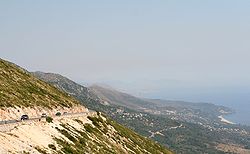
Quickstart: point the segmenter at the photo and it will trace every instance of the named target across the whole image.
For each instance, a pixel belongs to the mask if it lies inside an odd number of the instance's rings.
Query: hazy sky
[[[0,56],[17,64],[31,71],[40,71],[60,73],[78,81],[95,81],[108,80],[132,82],[141,81],[170,81],[197,84],[206,86],[215,85],[250,85],[250,0],[211,0],[207,1],[195,0],[129,0],[123,1],[113,0],[65,1],[60,0],[54,1],[46,0],[36,1],[30,0],[0,1]]]

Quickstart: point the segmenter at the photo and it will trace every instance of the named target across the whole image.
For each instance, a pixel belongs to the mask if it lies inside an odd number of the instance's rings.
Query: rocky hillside
[[[131,109],[136,109],[141,110],[148,107],[153,105],[153,103],[139,98],[133,96],[125,93],[120,92],[116,90],[109,88],[105,88],[101,86],[96,85],[92,85],[94,86],[89,87],[90,90],[98,96],[98,97],[102,99],[100,100],[104,100],[108,103],[107,104],[117,105],[127,107]]]
[[[80,95],[86,99],[98,99],[98,97],[87,88],[78,84],[71,80],[58,74],[50,73],[36,72],[31,73],[38,78],[46,82],[51,84],[60,89],[74,96],[76,96]]]
[[[161,100],[159,99],[144,99],[136,97],[133,96],[110,88],[106,88],[98,85],[94,85],[90,87],[89,86],[90,92],[91,91],[97,95],[101,100],[106,100],[108,104],[118,105],[127,107],[131,109],[136,109],[136,110],[149,112],[157,114],[161,114],[160,112],[166,110],[164,111],[175,112],[183,112],[183,113],[189,110],[195,112],[200,112],[203,114],[209,115],[208,114],[217,116],[222,114],[231,113],[232,111],[231,109],[226,107],[222,106],[215,105],[211,103],[196,103],[180,101]]]
[[[222,106],[215,105],[211,103],[196,103],[180,101],[175,101],[155,99],[146,99],[135,97],[131,95],[112,89],[103,87],[96,85],[89,87],[91,92],[97,95],[101,100],[105,100],[109,104],[123,106],[131,109],[152,114],[159,115],[163,115],[179,120],[195,123],[200,123],[207,124],[215,122],[218,122],[219,119],[218,116],[226,114],[229,114],[233,112],[230,108]]]
[[[19,106],[19,107],[23,106],[25,107],[40,106],[49,108],[61,106],[66,107],[71,107],[80,103],[74,99],[67,94],[48,84],[34,77],[30,73],[16,65],[7,61],[0,59],[0,107],[10,107]]]
[[[179,101],[174,101],[151,99],[144,99],[140,98],[124,93],[123,93],[111,88],[106,88],[101,86],[95,85],[87,88],[76,83],[67,78],[62,76],[58,74],[38,72],[34,72],[33,75],[55,86],[73,96],[79,100],[85,105],[90,108],[95,110],[103,108],[99,105],[102,104],[108,106],[120,106],[128,108],[133,110],[145,112],[159,115],[160,114],[174,116],[174,117],[178,116],[178,119],[184,120],[192,122],[201,122],[199,117],[203,117],[207,120],[203,120],[203,122],[210,121],[211,119],[215,120],[219,120],[218,117],[220,115],[232,113],[232,109],[222,106],[220,106],[209,103],[195,103]],[[192,117],[188,116],[191,115]]]
[[[17,124],[11,124],[16,126],[14,126],[5,132],[0,132],[0,144],[2,145],[0,148],[0,153],[40,153],[44,154],[48,153],[69,154],[75,154],[94,153],[98,154],[117,153],[139,153],[144,154],[148,153],[169,154],[173,153],[150,140],[143,137],[107,118],[100,114],[90,113],[85,116],[81,115],[64,117],[56,117],[51,121],[30,121]],[[4,126],[0,126],[0,128]]]
[[[40,153],[44,154],[48,153],[67,154],[75,154],[94,153],[98,154],[115,153],[142,153],[171,154],[172,152],[151,140],[141,136],[129,129],[119,124],[98,112],[90,111],[80,104],[80,102],[64,92],[59,90],[55,87],[35,77],[28,72],[14,64],[0,59],[0,73],[1,93],[0,98],[1,102],[0,115],[0,153],[25,153],[23,154],[32,153],[36,154]],[[24,120],[20,120],[20,115],[27,114],[30,118]],[[42,113],[46,114],[46,117],[41,117]]]
[[[88,88],[78,84],[75,82],[59,74],[52,73],[36,72],[32,72],[32,75],[48,83],[73,96],[79,100],[82,104],[90,109],[99,111],[103,108],[103,104],[106,104],[106,101],[103,100],[98,96],[94,93]]]
[[[77,89],[89,89],[80,85],[68,85],[65,83],[60,83],[50,82],[50,73],[46,73],[44,78],[50,83],[54,84],[55,86],[60,87],[56,84],[63,85],[62,90],[67,89],[68,92],[89,108],[102,112],[118,122],[134,130],[138,133],[149,138],[153,139],[178,153],[192,154],[209,153],[227,153],[230,148],[232,153],[249,153],[250,137],[250,128],[244,128],[237,126],[224,124],[220,122],[217,116],[219,114],[229,112],[228,108],[206,103],[200,103],[202,104],[177,101],[151,100],[146,100],[134,97],[127,94],[121,93],[113,89],[102,88],[98,90],[99,86],[91,87],[92,90],[82,91],[81,95],[81,90],[77,91],[68,87],[81,87]],[[90,97],[86,101],[86,92],[91,92],[97,95],[92,98]],[[143,102],[151,102],[151,104],[142,106],[139,104]],[[73,82],[66,82],[69,83],[77,84]]]

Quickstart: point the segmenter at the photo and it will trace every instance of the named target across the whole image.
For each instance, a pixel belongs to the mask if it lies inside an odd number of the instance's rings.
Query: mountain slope
[[[95,94],[91,93],[89,89],[85,87],[81,86],[73,81],[58,74],[50,73],[37,72],[33,72],[32,74],[42,80],[53,85],[58,88],[61,89],[69,94],[74,95],[80,95],[86,99],[90,98],[94,99],[98,99],[98,98]]]
[[[220,108],[222,110],[226,110],[227,112],[231,112],[232,111],[228,108],[223,106],[218,106],[211,103],[196,103],[180,101],[175,101],[156,99],[144,99],[133,96],[132,95],[117,91],[117,90],[97,85],[93,85],[93,86],[88,87],[92,93],[96,94],[101,100],[105,100],[110,104],[124,106],[133,109],[139,109],[137,110],[143,109],[147,109],[159,107],[161,108],[164,107],[168,107],[178,109],[188,108],[193,109],[200,109],[203,111],[207,111],[205,110],[219,112]]]
[[[117,105],[126,107],[132,109],[137,109],[139,110],[152,105],[152,103],[138,98],[125,93],[119,92],[113,89],[110,89],[102,87],[97,85],[92,85],[94,86],[89,87],[90,90],[103,100],[107,102],[109,104]]]
[[[72,96],[73,96],[79,100],[82,104],[90,109],[100,111],[102,111],[104,102],[94,93],[89,89],[85,87],[80,85],[69,79],[58,74],[50,73],[36,72],[31,73],[36,77],[56,87],[65,92],[66,92]]]
[[[48,84],[34,77],[29,73],[23,69],[14,64],[1,59],[0,60],[0,107],[4,107],[23,106],[27,107],[30,106],[36,106],[49,107],[49,108],[57,106],[70,107],[80,103],[74,99],[67,94]]]
[[[73,82],[62,83],[50,82],[50,73],[45,73],[46,81],[53,84],[57,87],[64,86],[60,89],[66,89],[73,96],[89,108],[99,111],[104,113],[116,121],[134,130],[138,133],[147,137],[153,139],[178,153],[192,154],[209,153],[225,153],[225,149],[230,147],[237,151],[245,151],[249,152],[249,150],[243,149],[250,145],[250,129],[238,127],[239,126],[225,125],[221,124],[216,116],[220,111],[216,109],[228,109],[205,103],[200,104],[176,101],[152,100],[142,100],[139,102],[151,102],[151,105],[144,105],[149,109],[146,110],[141,107],[133,109],[125,107],[127,103],[125,102],[129,100],[131,105],[135,102],[136,106],[141,105],[136,103],[139,98],[136,98],[127,94],[116,92],[111,95],[121,95],[114,98],[110,97],[104,97],[103,95],[91,97],[85,101],[86,96],[87,98],[86,91],[98,95],[98,94],[91,90],[83,91],[77,91],[72,87],[82,87],[80,89],[89,89],[80,85],[70,85],[77,83]],[[213,111],[214,116],[214,120],[210,121],[203,120],[208,116],[201,114]],[[161,114],[155,114],[155,110],[160,110]],[[131,99],[124,99],[122,98],[127,96]],[[110,89],[108,93],[116,90]],[[186,119],[192,122],[192,123],[185,121]],[[58,79],[62,77],[59,74]],[[56,78],[56,74],[52,75]],[[115,100],[119,102],[111,102]],[[122,101],[123,105],[119,105]],[[66,83],[72,83],[69,85]],[[121,99],[124,101],[118,100]]]
[[[96,85],[89,87],[91,91],[97,95],[101,100],[104,100],[110,104],[115,105],[123,106],[135,110],[145,112],[158,115],[166,115],[177,118],[181,120],[196,123],[200,122],[205,123],[209,123],[213,121],[218,121],[218,116],[225,114],[233,113],[231,109],[223,106],[220,106],[209,103],[196,103],[180,101],[174,101],[155,99],[146,99],[138,98],[128,94],[120,92],[114,89],[106,88]],[[199,118],[202,117],[203,119]]]
[[[139,135],[102,115],[101,114],[89,113],[89,116],[54,117],[52,122],[40,121],[31,121],[18,124],[11,124],[10,128],[6,128],[0,131],[0,153],[40,153],[44,154],[49,153],[81,154],[88,153],[105,154],[110,153],[118,153],[125,154],[129,153],[148,154],[152,153],[159,154],[171,154],[173,153],[154,142]],[[0,129],[3,127],[1,124]]]
[[[172,152],[151,140],[143,137],[137,134],[131,130],[113,121],[101,114],[96,112],[87,110],[84,106],[80,105],[80,102],[69,95],[48,84],[43,81],[38,79],[23,69],[9,62],[0,59],[1,98],[0,119],[0,153],[32,153],[36,154],[40,153],[44,154],[48,153],[69,154],[73,154],[96,153],[100,154],[113,153],[142,153],[171,154]],[[29,119],[20,120],[21,115],[25,115],[29,115]],[[46,118],[41,116],[42,114],[46,114]]]

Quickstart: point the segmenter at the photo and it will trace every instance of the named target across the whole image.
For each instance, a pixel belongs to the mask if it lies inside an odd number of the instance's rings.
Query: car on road
[[[28,115],[22,115],[21,118],[21,120],[28,120],[29,119]]]
[[[46,118],[47,116],[47,114],[46,113],[42,113],[41,118]]]
[[[58,112],[54,115],[58,116],[61,116],[61,112]]]

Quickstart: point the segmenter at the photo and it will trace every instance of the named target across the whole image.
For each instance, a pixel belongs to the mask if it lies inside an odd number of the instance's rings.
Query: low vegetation
[[[16,65],[1,59],[0,60],[0,107],[8,107],[21,106],[25,107],[40,106],[44,107],[51,108],[58,106],[66,107],[70,107],[75,104],[79,104],[79,102],[74,99],[67,94],[48,84],[36,78],[25,70]]]
[[[39,142],[31,143],[28,147],[40,153],[44,154],[48,153],[69,154],[98,153],[98,154],[117,153],[141,153],[170,154],[172,152],[163,147],[151,140],[143,137],[113,121],[99,113],[95,116],[86,118],[87,117],[79,117],[73,120],[69,118],[66,123],[62,120],[54,120],[50,117],[46,117],[47,123],[42,124],[48,126],[43,129],[37,125],[30,125],[23,123],[22,126],[28,128],[34,128],[34,132],[39,130],[48,138],[52,138],[55,142],[50,143],[49,141],[46,147]],[[52,109],[59,106],[64,107],[72,107],[81,103],[69,95],[48,84],[43,81],[36,78],[28,72],[16,65],[0,59],[0,107],[36,107],[38,106]],[[23,142],[17,144],[20,148],[27,145]],[[13,136],[19,139],[13,139],[13,143],[20,141],[19,137]],[[32,140],[32,138],[27,139],[24,134],[23,140]],[[16,149],[23,152],[28,149]],[[17,132],[19,131],[18,126],[15,126]],[[91,123],[86,123],[86,120],[93,122]],[[6,151],[11,152],[7,147]],[[51,131],[51,129],[56,129],[55,131]],[[61,113],[56,114],[61,116]]]
[[[56,149],[55,145],[51,144],[49,144],[48,147],[54,150],[56,150]]]
[[[177,119],[168,115],[159,115],[151,114],[136,110],[131,106],[130,109],[125,106],[118,105],[123,97],[123,104],[128,102],[133,106],[142,104],[137,99],[121,94],[121,97],[112,97],[113,95],[117,95],[117,93],[109,92],[110,97],[104,97],[105,99],[99,99],[104,95],[97,95],[87,88],[80,85],[60,75],[40,72],[41,73],[33,73],[39,78],[67,92],[73,96],[85,106],[90,109],[102,112],[119,123],[127,127],[141,135],[148,137],[156,141],[166,147],[169,148],[177,153],[193,154],[208,153],[224,153],[226,152],[217,149],[218,144],[223,143],[227,145],[238,145],[243,148],[249,149],[250,141],[250,127],[227,125],[221,125],[216,121],[218,114],[218,110],[230,112],[227,108],[223,108],[208,104],[198,104],[188,103],[185,105],[191,106],[192,110],[186,107],[180,101],[177,109],[181,109],[181,114],[183,115],[177,114],[182,118]],[[197,124],[197,120],[202,120],[198,117],[207,118],[205,121],[200,121],[204,124]],[[100,122],[92,122],[97,128]],[[199,119],[193,119],[192,115],[196,115]],[[168,107],[160,109],[163,110],[168,110]],[[153,100],[161,104],[160,100]],[[159,133],[152,135],[154,133],[161,131]],[[183,125],[177,129],[176,127]],[[176,101],[171,103],[176,104]],[[107,91],[103,91],[103,94]],[[102,101],[106,99],[106,102]],[[133,100],[134,104],[131,104]],[[244,133],[245,131],[249,133]],[[210,119],[211,121],[206,120]]]
[[[41,148],[37,146],[35,148],[39,153],[43,154],[47,154],[47,152]]]
[[[53,122],[53,118],[49,116],[47,118],[46,116],[46,120],[48,123],[52,123]]]
[[[155,142],[141,136],[113,121],[107,118],[107,120],[104,120],[102,115],[95,117],[88,117],[92,122],[92,124],[85,124],[80,120],[74,120],[83,126],[84,130],[78,130],[71,126],[66,124],[61,125],[64,129],[56,129],[67,138],[74,144],[69,143],[64,140],[59,138],[55,138],[55,142],[62,147],[59,152],[76,154],[89,153],[107,154],[108,153],[112,154],[119,153],[150,153],[158,154],[162,153],[167,154],[171,154],[172,152],[161,146]]]

